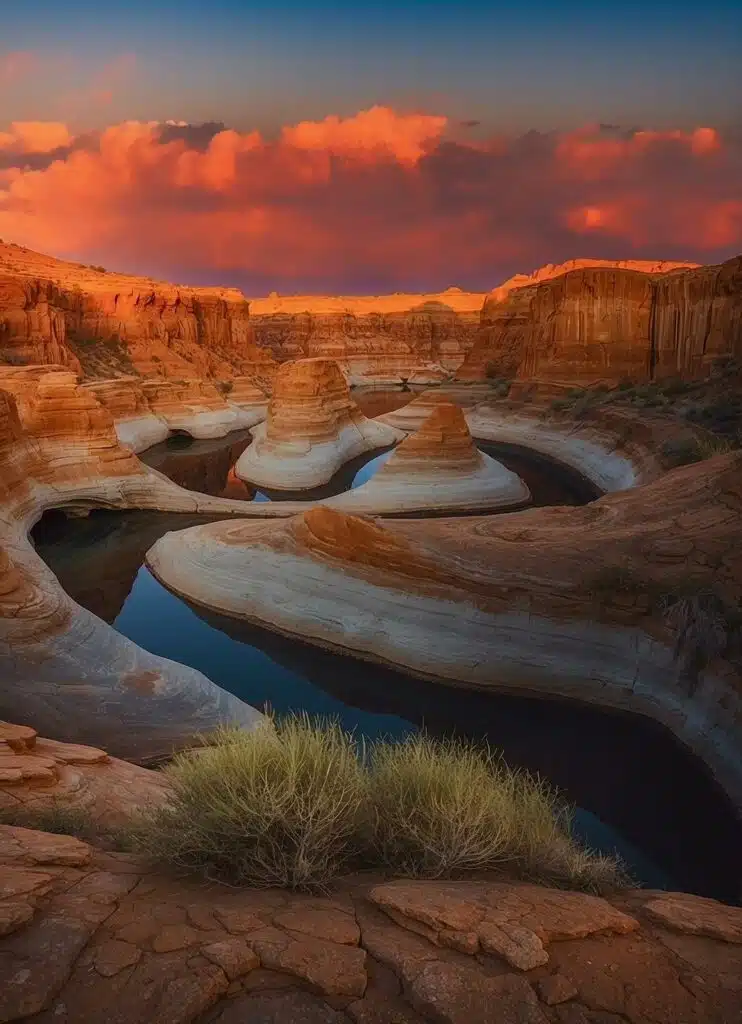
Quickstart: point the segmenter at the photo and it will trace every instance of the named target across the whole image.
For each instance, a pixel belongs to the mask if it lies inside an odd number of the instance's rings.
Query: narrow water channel
[[[512,764],[543,775],[577,806],[575,829],[594,849],[621,854],[638,881],[649,886],[681,889],[728,900],[740,899],[739,860],[742,832],[729,804],[700,763],[665,730],[646,719],[570,702],[472,692],[436,685],[194,608],[162,587],[143,566],[145,552],[163,533],[206,521],[204,517],[144,512],[94,512],[88,519],[68,519],[61,513],[48,513],[33,531],[37,549],[72,597],[146,649],[197,668],[225,689],[257,707],[268,705],[277,713],[294,710],[335,717],[368,740],[384,735],[400,737],[423,726],[438,736],[455,734],[489,740]],[[229,486],[231,467],[250,437],[230,436],[218,442],[171,443],[146,452],[147,461],[189,487],[221,494]],[[526,479],[538,503],[584,503],[597,495],[578,475],[526,451],[493,445],[493,453]]]

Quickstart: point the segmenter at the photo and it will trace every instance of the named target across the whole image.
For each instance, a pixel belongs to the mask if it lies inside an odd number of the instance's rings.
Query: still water
[[[368,739],[384,736],[401,737],[423,726],[433,733],[486,739],[513,764],[543,775],[577,806],[575,829],[593,848],[622,855],[638,881],[650,886],[677,888],[731,900],[740,897],[737,852],[742,845],[742,833],[726,799],[705,772],[702,764],[650,720],[568,702],[472,692],[428,683],[193,607],[161,586],[143,566],[145,552],[163,533],[206,521],[204,517],[142,512],[120,513],[96,512],[86,519],[68,519],[61,513],[48,513],[33,531],[37,548],[71,596],[146,649],[197,668],[225,689],[257,707],[268,705],[277,713],[295,710],[338,718],[345,727]],[[147,461],[160,459],[158,468],[194,489],[224,493],[234,461],[249,439],[232,436],[217,442],[172,443],[146,453]],[[524,451],[493,446],[500,458],[525,477],[539,503],[581,503],[596,497],[589,484],[560,467]],[[380,457],[377,453],[355,468],[352,484],[371,474]]]

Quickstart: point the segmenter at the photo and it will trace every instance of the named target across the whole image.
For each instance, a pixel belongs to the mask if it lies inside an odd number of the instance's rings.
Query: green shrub
[[[670,439],[661,446],[661,456],[664,463],[670,468],[674,468],[698,462],[702,458],[696,437]]]
[[[177,756],[163,771],[174,789],[168,805],[147,812],[133,828],[134,846],[157,859],[230,883],[307,889],[325,886],[356,853],[365,795],[365,779],[352,737],[334,725],[320,726],[301,716],[262,725],[251,731],[224,731],[214,745]]]
[[[234,382],[230,380],[222,380],[216,382],[216,386],[222,395],[229,395],[233,391],[234,387]]]

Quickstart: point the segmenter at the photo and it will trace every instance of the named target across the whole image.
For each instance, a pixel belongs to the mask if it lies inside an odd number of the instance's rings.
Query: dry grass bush
[[[176,757],[163,771],[174,789],[168,805],[147,812],[134,827],[134,846],[160,860],[228,882],[258,886],[282,886],[301,889],[323,886],[343,869],[355,851],[365,793],[364,775],[352,737],[334,725],[313,724],[304,716],[287,718],[275,724],[268,722],[251,731],[223,731],[214,744]]]
[[[376,860],[394,873],[414,877],[441,877],[474,871],[502,869],[522,877],[575,888],[605,891],[627,884],[621,868],[614,859],[601,857],[581,848],[571,835],[570,813],[553,790],[527,773],[514,771],[487,748],[464,741],[438,741],[424,734],[415,734],[403,742],[377,744],[372,748],[369,767],[371,804],[373,811],[373,850]]]
[[[335,725],[316,723],[304,716],[290,717],[254,730],[223,732],[215,745],[179,757],[165,770],[174,790],[168,806],[147,812],[133,829],[135,847],[166,863],[236,884],[312,889],[325,887],[342,871],[352,867],[381,868],[390,874],[417,877],[442,877],[492,869],[557,885],[603,892],[626,883],[618,863],[583,850],[571,836],[569,816],[556,795],[540,781],[510,769],[486,749],[466,742],[438,741],[419,733],[400,743],[380,742],[360,751],[352,736]]]

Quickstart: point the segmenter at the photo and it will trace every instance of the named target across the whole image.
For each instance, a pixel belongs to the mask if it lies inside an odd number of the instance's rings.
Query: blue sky
[[[121,119],[222,120],[238,128],[271,129],[296,120],[350,113],[377,103],[482,121],[482,130],[511,132],[565,128],[596,121],[662,128],[708,123],[724,127],[740,119],[742,26],[742,5],[715,0],[705,3],[533,3],[523,4],[424,2],[354,4],[277,2],[260,4],[223,0],[176,0],[94,3],[89,0],[29,0],[3,13],[1,51],[32,50],[41,58],[35,75],[0,86],[0,126],[9,119],[66,118],[86,128]],[[135,55],[136,64],[114,74],[106,106],[85,101],[90,83],[105,79],[108,67],[126,53]]]

